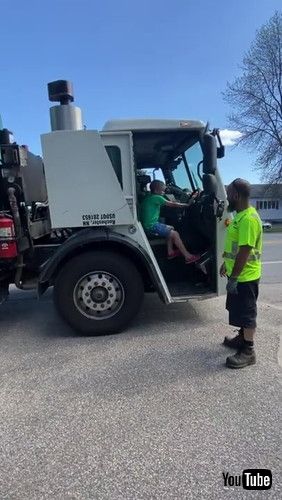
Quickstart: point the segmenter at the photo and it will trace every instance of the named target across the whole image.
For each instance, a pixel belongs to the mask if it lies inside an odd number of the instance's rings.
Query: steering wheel
[[[170,183],[171,184],[167,184],[166,193],[167,194],[173,194],[175,197],[177,201],[185,203],[187,202],[189,198],[188,194],[183,191],[183,189],[178,186],[174,184]]]
[[[190,197],[194,196],[196,194],[200,195],[201,194],[201,190],[198,188],[194,190],[193,190],[191,194],[190,193]]]
[[[183,189],[176,185],[172,183],[168,183],[166,187],[166,191],[168,194],[171,193],[173,194],[173,192],[179,193],[183,193]]]
[[[196,189],[190,194],[189,198],[191,201],[192,197],[196,203],[203,195],[203,191],[202,191],[198,188]]]
[[[167,188],[166,192],[168,193],[175,194],[178,198],[177,202],[178,201],[182,202],[183,203],[190,203],[188,202],[192,200],[190,199],[194,199],[194,202],[197,202],[204,193],[198,188],[188,193],[183,189],[176,185],[171,183],[169,183],[168,185],[167,183]]]

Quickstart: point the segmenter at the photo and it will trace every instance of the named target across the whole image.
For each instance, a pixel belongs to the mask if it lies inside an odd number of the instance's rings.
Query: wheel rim
[[[105,271],[95,271],[85,275],[79,280],[75,286],[73,296],[74,302],[79,312],[90,319],[99,320],[104,320],[116,315],[123,305],[125,296],[123,286],[117,277]]]

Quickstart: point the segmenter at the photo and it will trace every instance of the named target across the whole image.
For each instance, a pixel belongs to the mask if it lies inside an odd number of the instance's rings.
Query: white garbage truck
[[[53,287],[54,302],[59,313],[75,331],[85,334],[96,335],[121,332],[134,319],[141,305],[144,293],[157,293],[164,303],[185,302],[191,299],[203,299],[220,295],[224,289],[224,281],[219,277],[226,218],[226,195],[217,164],[219,158],[225,156],[218,129],[210,130],[208,124],[198,120],[146,119],[108,121],[102,131],[88,130],[83,126],[81,110],[73,104],[73,84],[62,79],[48,84],[49,100],[56,103],[50,108],[51,132],[41,135],[42,157],[31,154],[27,147],[18,145],[8,129],[0,129],[0,303],[8,298],[10,284],[24,290],[37,289],[39,298],[49,287]],[[188,203],[195,191],[199,193],[189,208],[170,209],[165,207],[161,209],[161,221],[174,227],[179,233],[188,250],[202,256],[196,264],[187,265],[182,257],[167,260],[166,240],[155,235],[147,236],[140,221],[140,206],[153,178],[166,182],[166,199]]]

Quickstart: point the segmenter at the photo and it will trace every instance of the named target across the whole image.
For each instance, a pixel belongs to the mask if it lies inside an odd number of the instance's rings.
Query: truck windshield
[[[193,191],[195,189],[202,189],[202,181],[198,174],[198,164],[203,160],[203,156],[201,146],[199,142],[197,142],[185,151],[182,155],[182,159],[178,166],[173,172],[174,184],[181,188],[189,191]]]

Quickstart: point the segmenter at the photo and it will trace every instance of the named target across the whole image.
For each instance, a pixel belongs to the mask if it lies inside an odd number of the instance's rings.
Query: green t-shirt
[[[145,197],[141,204],[140,211],[140,217],[142,225],[146,229],[150,229],[154,224],[158,222],[160,215],[160,208],[166,204],[167,200],[161,195],[148,193]]]
[[[261,275],[261,264],[262,242],[262,225],[260,217],[254,207],[250,207],[245,210],[236,214],[236,215],[228,227],[225,240],[224,254],[223,254],[228,277],[231,275],[237,254],[240,246],[249,246],[252,248],[247,262],[238,278],[238,282],[246,282],[259,279]]]

